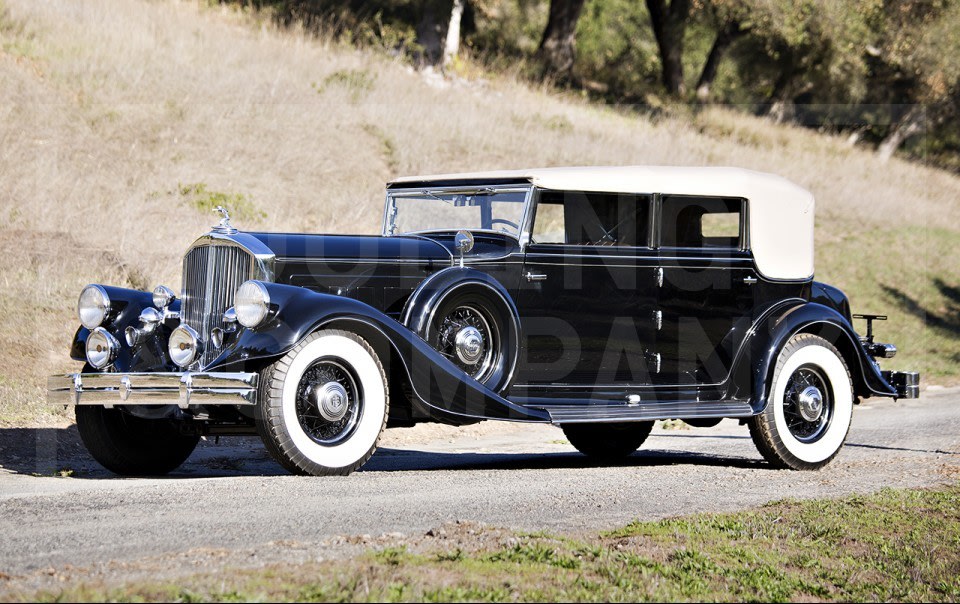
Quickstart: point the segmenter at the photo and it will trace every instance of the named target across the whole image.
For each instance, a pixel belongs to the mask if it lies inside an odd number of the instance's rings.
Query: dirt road
[[[122,571],[130,560],[154,569],[197,565],[196,558],[239,565],[342,555],[350,547],[415,536],[457,521],[531,531],[544,530],[576,534],[616,527],[637,518],[651,519],[697,512],[735,510],[783,498],[831,497],[889,487],[925,486],[955,481],[960,477],[960,389],[929,390],[919,401],[872,401],[857,407],[846,447],[832,464],[819,472],[775,471],[762,461],[744,427],[728,419],[712,429],[656,429],[640,451],[618,466],[593,466],[564,441],[559,428],[490,423],[459,429],[435,425],[387,432],[378,452],[363,470],[348,477],[326,478],[293,477],[269,459],[256,439],[223,439],[219,444],[205,441],[179,473],[163,479],[119,479],[98,468],[78,443],[74,429],[0,429],[0,589],[31,576]],[[52,477],[58,470],[72,470],[73,477]]]

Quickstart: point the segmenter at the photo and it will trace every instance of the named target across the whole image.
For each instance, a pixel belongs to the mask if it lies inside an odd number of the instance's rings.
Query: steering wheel
[[[490,223],[491,227],[497,223],[502,223],[510,226],[514,228],[519,233],[519,225],[512,221],[506,219],[500,218],[493,218]]]

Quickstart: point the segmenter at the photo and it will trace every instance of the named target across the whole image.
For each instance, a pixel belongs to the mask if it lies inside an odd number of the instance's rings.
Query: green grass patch
[[[924,383],[956,383],[960,363],[960,272],[960,265],[956,261],[956,246],[960,234],[951,228],[929,226],[893,225],[887,228],[857,226],[833,216],[826,216],[817,223],[817,279],[841,288],[849,297],[854,313],[886,314],[890,320],[874,324],[877,341],[895,343],[900,351],[896,358],[881,363],[885,369],[919,370]],[[860,333],[865,333],[865,323],[855,320],[855,326]]]
[[[960,591],[960,485],[928,490],[885,490],[877,494],[833,500],[781,501],[753,510],[731,514],[705,514],[653,522],[636,522],[584,541],[538,533],[499,539],[500,545],[465,545],[443,550],[429,540],[412,546],[388,547],[347,560],[199,574],[168,584],[133,584],[106,588],[77,585],[55,592],[13,594],[25,599],[56,600],[282,601],[780,601],[803,600],[874,601],[957,601]]]
[[[376,80],[375,76],[368,69],[342,69],[334,72],[325,77],[319,84],[315,82],[310,85],[321,94],[333,89],[341,89],[348,93],[352,102],[356,103],[366,96],[373,88]]]

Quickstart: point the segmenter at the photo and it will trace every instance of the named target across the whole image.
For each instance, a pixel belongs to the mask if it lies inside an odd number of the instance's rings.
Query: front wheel
[[[278,462],[292,473],[310,475],[346,475],[359,468],[373,455],[380,435],[385,426],[389,410],[388,381],[378,355],[366,341],[353,333],[337,330],[323,330],[310,335],[283,357],[263,371],[256,423],[258,431],[267,449]]]
[[[108,409],[104,407],[80,405],[75,408],[78,431],[82,441],[95,460],[107,469],[117,474],[127,476],[142,476],[167,474],[180,466],[191,454],[199,442],[199,436],[195,434],[183,434],[175,421],[163,419],[143,419],[117,409]]]
[[[565,435],[572,445],[583,454],[595,459],[603,461],[613,461],[630,455],[640,447],[649,435],[655,422],[649,421],[643,422],[611,423],[566,424],[560,425]]]
[[[750,433],[758,449],[765,459],[776,467],[798,470],[816,470],[826,465],[837,455],[845,440],[851,424],[853,397],[850,373],[841,355],[833,345],[823,338],[810,334],[797,334],[789,340],[779,355],[765,412],[749,419]]]

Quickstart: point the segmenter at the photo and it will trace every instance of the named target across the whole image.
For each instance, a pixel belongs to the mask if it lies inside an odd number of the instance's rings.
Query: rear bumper
[[[914,399],[919,397],[919,392],[920,376],[919,372],[881,371],[883,377],[897,390],[897,398],[910,399]]]
[[[108,407],[119,405],[176,405],[184,410],[192,406],[220,405],[241,406],[256,405],[259,374],[235,372],[185,372],[181,373],[83,373],[52,376],[48,378],[47,398],[50,403],[70,406],[79,405],[98,405]]]

